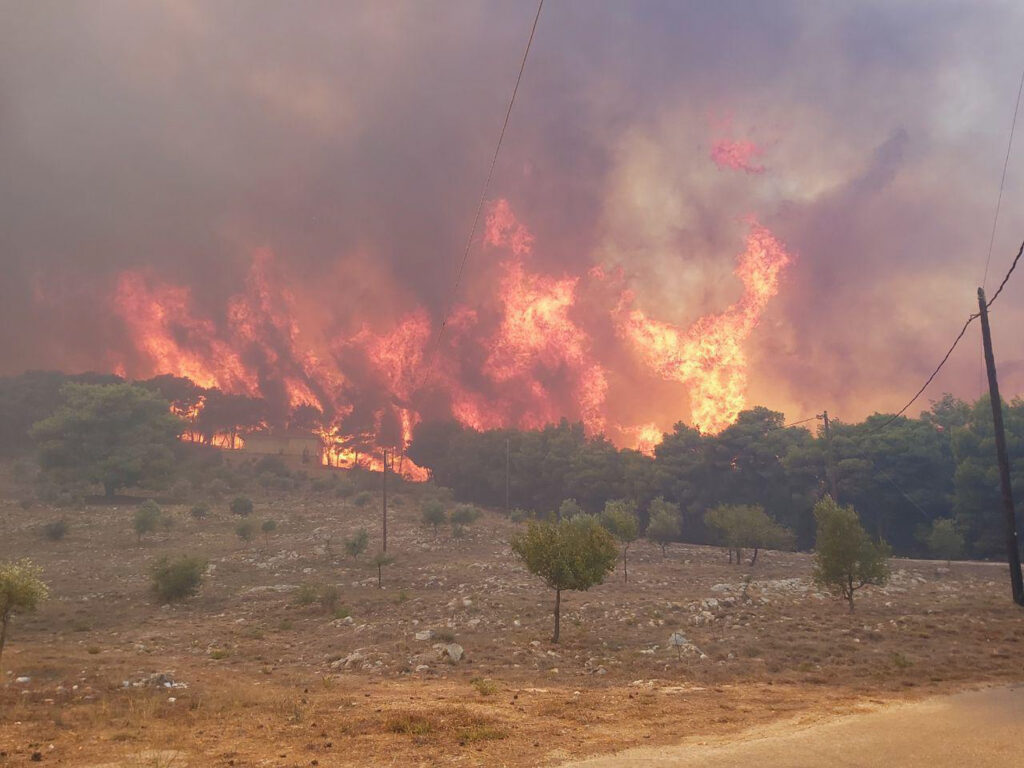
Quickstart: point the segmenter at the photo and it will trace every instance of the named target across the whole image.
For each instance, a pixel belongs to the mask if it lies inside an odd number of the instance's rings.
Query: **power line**
[[[992,298],[987,301],[987,306],[990,308],[1002,291],[1013,272],[1015,270],[1024,250],[1024,243],[1023,241],[1012,263],[1010,268],[997,289]]]
[[[999,190],[990,237],[982,285],[987,287],[987,279],[1001,205],[1007,171],[1022,94],[1024,90],[1024,71],[1022,71],[1015,107],[1013,115],[1006,153],[1004,159]]]
[[[917,392],[896,414],[872,431],[880,431],[894,422],[910,408],[924,392],[938,374],[964,336],[969,325],[980,316],[976,313],[970,315],[951,346],[936,368]],[[990,307],[998,297],[1016,268],[1024,252],[1024,243],[1023,241],[1010,267],[992,298],[987,301],[986,306]]]
[[[457,273],[451,297],[445,309],[434,348],[439,348],[449,317],[457,295],[479,223],[481,214],[492,179],[497,160],[503,141],[523,75],[538,23],[544,0],[540,0],[537,9],[515,83],[495,149],[476,209],[469,235]]]

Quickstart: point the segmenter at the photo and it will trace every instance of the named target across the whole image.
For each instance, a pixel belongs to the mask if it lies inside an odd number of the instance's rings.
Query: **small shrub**
[[[161,511],[159,506],[152,500],[148,500],[139,506],[134,515],[133,526],[140,543],[144,534],[154,532],[161,520]]]
[[[208,504],[202,503],[193,506],[190,510],[190,516],[197,520],[203,520],[208,518],[210,509]]]
[[[499,686],[492,680],[488,678],[478,678],[470,679],[470,683],[482,696],[489,696],[498,692]]]
[[[569,520],[583,513],[584,511],[575,498],[569,498],[562,501],[559,507],[558,514],[558,518],[562,520]]]
[[[356,491],[355,483],[348,479],[342,479],[336,483],[335,495],[340,498],[350,498]]]
[[[306,606],[311,605],[317,602],[319,598],[319,589],[315,584],[305,583],[300,585],[296,593],[295,599],[297,604],[301,606]]]
[[[320,589],[319,600],[321,606],[327,613],[332,613],[336,610],[341,597],[341,591],[335,584],[327,584]]]
[[[357,558],[366,551],[369,539],[369,532],[364,528],[358,530],[350,537],[345,540],[345,549],[347,554],[353,558]]]
[[[252,501],[249,497],[238,496],[233,499],[230,504],[230,511],[234,514],[239,516],[246,517],[253,513],[254,506]]]
[[[174,527],[175,521],[174,517],[168,513],[162,513],[160,519],[160,527],[166,531],[170,531]]]
[[[519,507],[511,509],[510,518],[513,523],[521,523],[531,519],[531,514],[529,511]]]
[[[236,534],[241,541],[248,542],[252,540],[255,534],[256,528],[254,524],[250,521],[246,520],[238,524],[235,529]]]
[[[459,504],[451,514],[450,519],[453,526],[464,526],[469,525],[476,521],[480,516],[480,511],[474,506],[470,504]]]
[[[46,539],[56,542],[64,539],[69,529],[69,527],[65,519],[61,519],[48,523],[43,526],[43,533]]]
[[[230,655],[228,649],[218,648],[210,650],[209,657],[214,660],[221,660],[226,658]]]
[[[268,548],[269,546],[269,537],[277,528],[277,522],[272,519],[266,519],[261,526],[261,531],[263,532]]]
[[[423,503],[421,514],[422,521],[425,525],[432,526],[436,535],[438,527],[447,521],[447,515],[443,503],[437,499],[429,499]]]
[[[192,495],[193,489],[192,483],[188,480],[183,478],[178,480],[168,489],[167,496],[170,500],[177,502],[184,502]]]
[[[456,642],[456,637],[454,633],[449,630],[441,630],[434,633],[434,638],[440,643],[450,644]]]
[[[162,601],[169,602],[180,601],[197,594],[202,582],[207,563],[204,559],[197,557],[183,556],[173,560],[164,557],[157,561],[151,569],[153,589],[156,594]]]
[[[215,478],[208,483],[206,487],[207,494],[214,500],[220,500],[229,493],[231,489],[227,482],[220,478]]]
[[[34,500],[30,498],[24,498],[19,502],[19,506],[24,510],[30,510],[34,505]]]
[[[359,507],[365,507],[372,501],[373,495],[368,491],[363,490],[356,494],[353,499],[354,504]]]

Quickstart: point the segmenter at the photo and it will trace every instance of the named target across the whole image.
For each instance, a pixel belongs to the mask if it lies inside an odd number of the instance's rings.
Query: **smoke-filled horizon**
[[[639,2],[621,6],[565,0],[545,6],[462,286],[453,296],[455,276],[532,19],[532,7],[511,2],[337,4],[333,3],[5,3],[0,44],[0,375],[35,368],[188,375],[199,383],[297,404],[308,402],[371,431],[389,418],[406,430],[416,419],[449,413],[474,426],[532,425],[568,416],[629,446],[682,420],[714,431],[743,405],[764,404],[797,419],[827,410],[847,420],[901,407],[935,365],[976,303],[1021,66],[1014,36],[1024,14],[1014,3],[866,3],[855,5]],[[1021,286],[1011,283],[992,316],[1005,395],[1024,391]],[[993,289],[1024,235],[1020,152],[1012,153],[987,285]],[[976,329],[930,390],[973,398],[982,390]]]

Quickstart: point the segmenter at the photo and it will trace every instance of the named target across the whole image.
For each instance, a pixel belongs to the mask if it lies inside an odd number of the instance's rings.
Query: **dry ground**
[[[513,561],[506,543],[515,525],[488,513],[459,539],[422,528],[414,501],[400,498],[390,514],[389,549],[397,561],[384,569],[383,590],[366,555],[356,562],[344,556],[340,539],[362,525],[371,530],[371,553],[378,546],[379,500],[364,508],[328,497],[258,499],[254,521],[273,518],[279,526],[268,542],[240,543],[224,503],[202,522],[190,518],[185,507],[169,507],[175,526],[138,544],[131,529],[131,506],[93,506],[83,510],[24,509],[12,500],[0,501],[0,560],[28,556],[42,566],[53,596],[36,615],[15,617],[4,661],[4,680],[0,687],[0,767],[42,763],[73,766],[544,765],[630,746],[729,733],[786,718],[813,720],[894,700],[983,683],[1024,679],[1020,653],[1024,619],[1009,601],[1005,565],[954,563],[949,571],[932,562],[895,560],[891,586],[862,592],[854,615],[810,585],[810,556],[769,552],[754,567],[732,566],[716,548],[674,545],[665,556],[642,541],[630,550],[629,584],[618,571],[603,586],[563,597],[563,643],[550,645],[552,595]],[[211,564],[201,595],[181,604],[161,606],[149,591],[148,567],[161,554],[202,554]],[[329,584],[340,587],[340,608],[298,604],[300,584]],[[41,535],[41,524],[63,516],[72,524],[66,540],[51,543]],[[443,659],[435,643],[455,641],[466,653],[457,664]],[[678,650],[668,643],[677,630],[692,644]],[[323,546],[330,532],[333,554]]]

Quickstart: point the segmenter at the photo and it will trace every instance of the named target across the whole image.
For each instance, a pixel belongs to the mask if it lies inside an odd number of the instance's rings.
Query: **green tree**
[[[423,504],[421,512],[423,524],[433,526],[435,537],[439,527],[447,521],[447,515],[443,503],[437,499],[428,499]]]
[[[560,635],[560,612],[561,594],[563,590],[585,591],[602,582],[613,569],[618,554],[614,539],[594,518],[579,515],[576,519],[557,522],[529,522],[526,531],[512,538],[511,549],[530,572],[543,579],[547,586],[555,591],[553,642],[558,643]]]
[[[639,525],[636,513],[636,502],[630,499],[619,499],[606,502],[605,506],[600,519],[601,524],[622,544],[622,555],[624,582],[628,582],[628,571],[627,556],[630,545],[637,539]]]
[[[133,526],[139,542],[141,543],[143,536],[156,530],[161,521],[161,509],[154,500],[150,499],[142,503],[137,509],[134,515]]]
[[[790,549],[795,544],[792,532],[771,519],[762,507],[755,505],[720,505],[705,513],[705,524],[715,532],[717,541],[729,550],[730,563],[735,552],[735,564],[741,564],[743,549],[754,549],[750,562],[751,567],[756,563],[760,549]]]
[[[369,538],[369,533],[365,528],[361,528],[350,537],[345,539],[344,546],[347,554],[351,557],[355,559],[365,552],[368,546]]]
[[[106,496],[111,497],[119,489],[147,482],[162,481],[168,477],[174,464],[174,450],[185,424],[168,410],[168,402],[145,388],[129,384],[102,385],[69,383],[62,390],[64,402],[52,415],[36,423],[31,434],[39,442],[40,462],[45,472],[59,483],[97,483],[102,485]]]
[[[964,548],[964,537],[957,529],[954,520],[946,518],[933,521],[932,527],[927,536],[926,542],[929,552],[935,557],[946,560],[948,566],[951,560],[962,556]]]
[[[244,517],[246,517],[252,513],[254,509],[253,501],[249,498],[240,496],[234,498],[229,505],[230,511],[234,514]]]
[[[248,520],[243,520],[237,524],[235,531],[238,538],[244,542],[250,542],[253,538],[255,536],[256,528],[254,523]]]
[[[869,537],[852,506],[840,507],[829,495],[817,502],[814,511],[817,527],[815,550],[814,582],[848,601],[850,611],[854,611],[854,593],[866,585],[884,585],[889,579],[889,547],[884,541],[876,543]]]
[[[680,510],[678,505],[666,501],[660,496],[652,500],[648,508],[649,521],[646,533],[646,537],[660,546],[664,558],[667,544],[673,541],[678,540],[681,534],[681,523]]]
[[[272,519],[266,519],[261,526],[261,530],[264,534],[266,547],[269,551],[269,538],[272,533],[276,531],[277,527],[277,522]]]
[[[207,566],[206,560],[198,557],[183,556],[172,560],[166,557],[160,558],[152,567],[151,571],[153,591],[162,602],[180,601],[197,594]]]
[[[575,498],[570,498],[562,501],[558,508],[557,516],[558,520],[569,520],[583,513],[583,510]]]
[[[49,593],[47,587],[40,578],[41,570],[26,559],[15,562],[0,562],[0,680],[3,680],[2,658],[10,621],[15,614],[33,612],[37,607],[39,602],[47,598]]]

